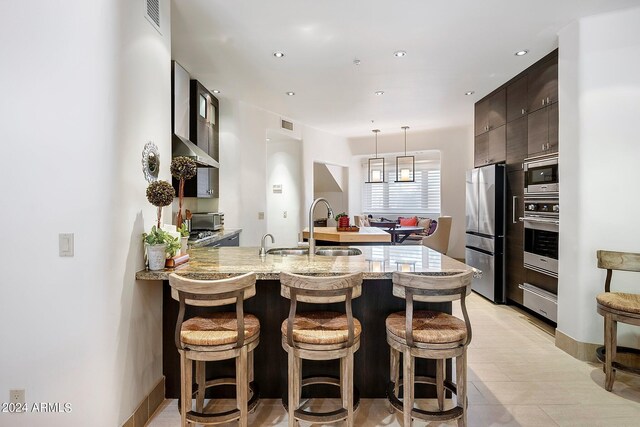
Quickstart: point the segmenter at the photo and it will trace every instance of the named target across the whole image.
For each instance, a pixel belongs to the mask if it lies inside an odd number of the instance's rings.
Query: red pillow
[[[414,217],[410,218],[400,218],[400,225],[403,226],[416,226],[418,222],[418,218],[417,217]]]

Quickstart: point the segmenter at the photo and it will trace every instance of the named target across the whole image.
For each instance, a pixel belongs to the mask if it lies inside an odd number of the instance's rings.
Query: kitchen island
[[[391,235],[384,230],[376,227],[360,227],[357,232],[351,232],[337,231],[337,227],[314,227],[314,236],[317,245],[330,245],[334,244],[343,245],[360,244],[370,245],[391,244]],[[309,239],[309,231],[306,227],[303,231],[303,239]]]
[[[260,343],[255,352],[255,377],[263,397],[278,398],[286,394],[287,374],[287,356],[281,345],[280,325],[288,315],[290,301],[280,296],[279,272],[315,275],[335,275],[362,272],[364,279],[361,297],[353,300],[353,312],[362,324],[361,346],[355,357],[354,381],[362,397],[384,397],[389,376],[389,348],[386,342],[385,318],[390,313],[404,310],[405,301],[393,296],[391,279],[394,271],[403,271],[429,275],[447,275],[469,270],[471,267],[423,246],[356,246],[362,251],[362,255],[350,256],[267,255],[261,259],[258,247],[206,247],[189,249],[190,261],[174,270],[138,271],[136,279],[162,281],[163,291],[163,372],[166,378],[166,398],[177,398],[180,392],[179,371],[179,359],[174,340],[174,333],[179,304],[172,298],[167,278],[173,272],[194,279],[218,279],[254,271],[257,275],[256,296],[245,302],[245,311],[256,315],[261,322]],[[338,361],[304,363],[304,376],[330,372],[336,375],[339,371]],[[208,367],[208,378],[232,373],[235,366],[232,361],[213,364]],[[415,309],[431,309],[451,313],[451,303],[426,304],[416,302]],[[300,303],[299,310],[343,310],[344,304],[313,306]],[[424,360],[417,360],[416,370],[422,374],[433,375],[435,365]],[[417,390],[417,396],[431,395],[430,390]],[[199,313],[199,308],[187,309],[187,316]]]

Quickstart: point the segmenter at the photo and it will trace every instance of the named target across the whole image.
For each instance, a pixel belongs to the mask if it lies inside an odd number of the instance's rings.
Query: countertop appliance
[[[474,279],[471,289],[496,303],[504,303],[506,298],[504,260],[505,201],[505,164],[497,164],[474,169],[466,173],[466,233],[465,254],[466,264],[482,270],[482,277]]]
[[[525,197],[524,202],[525,206],[524,215],[520,220],[524,222],[524,267],[554,277],[558,278],[558,253],[559,231],[559,198]]]
[[[558,167],[558,155],[552,156],[544,156],[526,159],[523,164],[525,179],[524,193],[527,195],[540,194],[553,194],[557,195],[559,192]]]
[[[214,213],[193,213],[191,219],[191,228],[192,232],[203,231],[217,231],[223,228],[224,222],[224,214],[216,212]]]

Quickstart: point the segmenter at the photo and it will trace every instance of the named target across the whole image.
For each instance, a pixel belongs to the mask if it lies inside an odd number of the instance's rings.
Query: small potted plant
[[[183,218],[182,217],[182,209],[184,194],[184,189],[185,181],[194,177],[197,172],[197,166],[194,160],[190,158],[182,156],[173,158],[170,167],[170,171],[173,177],[179,180],[178,194],[179,202],[179,208],[176,219],[176,226],[181,227]]]
[[[344,228],[349,227],[349,219],[348,215],[344,212],[337,214],[335,217],[336,222],[338,223],[338,227],[340,228]]]
[[[149,269],[152,270],[159,270],[164,269],[167,255],[174,256],[176,252],[180,247],[180,243],[177,237],[173,237],[168,233],[157,227],[153,226],[150,233],[143,233],[143,240],[145,244]]]
[[[177,229],[181,236],[180,243],[181,241],[181,249],[180,251],[181,255],[187,254],[188,244],[189,231],[186,223],[184,223],[179,227]]]

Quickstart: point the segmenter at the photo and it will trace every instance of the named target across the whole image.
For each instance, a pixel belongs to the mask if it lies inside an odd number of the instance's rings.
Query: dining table
[[[418,233],[424,231],[424,227],[414,226],[404,226],[400,225],[395,222],[387,221],[370,221],[370,225],[373,227],[377,227],[382,229],[391,235],[391,244],[394,245],[403,243],[411,234]]]

